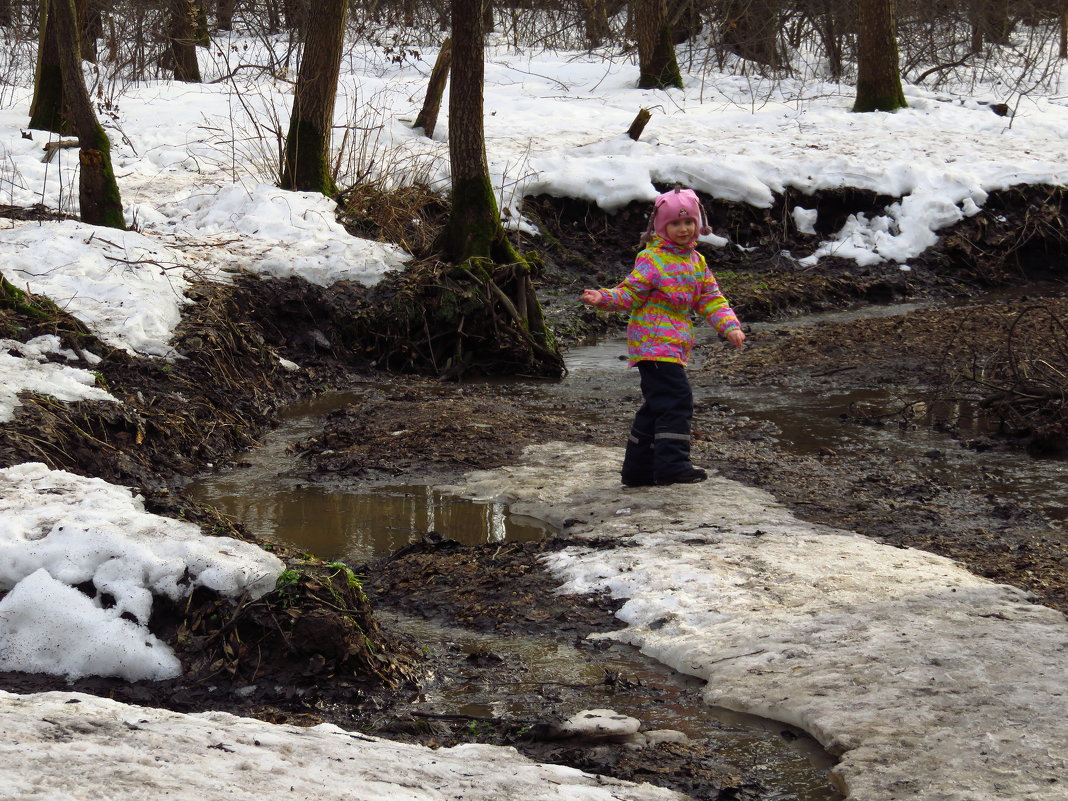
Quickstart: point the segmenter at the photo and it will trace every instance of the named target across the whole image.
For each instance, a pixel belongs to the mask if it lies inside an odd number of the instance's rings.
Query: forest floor
[[[373,384],[374,390],[327,417],[322,433],[302,444],[309,479],[333,482],[448,481],[471,469],[508,465],[526,445],[556,440],[620,445],[638,400],[636,386],[597,396],[563,395],[548,404],[510,383],[446,383],[426,378],[380,374],[323,344],[303,314],[348,298],[290,282],[266,281],[208,289],[178,335],[178,350],[194,353],[209,342],[217,356],[164,371],[158,363],[115,355],[101,367],[115,393],[141,401],[137,414],[81,403],[74,410],[28,403],[17,423],[0,429],[0,467],[31,459],[142,488],[153,511],[189,516],[242,535],[242,529],[183,498],[181,482],[209,462],[222,465],[269,427],[280,403],[324,389]],[[1020,297],[991,300],[984,291],[1025,279],[1005,266],[944,272],[945,253],[992,234],[977,223],[909,270],[823,263],[815,270],[786,269],[774,259],[790,241],[765,241],[763,264],[741,250],[718,260],[719,280],[747,323],[836,308],[855,302],[940,301],[904,317],[875,318],[797,328],[785,333],[751,333],[744,358],[711,360],[690,374],[696,390],[715,385],[848,391],[877,385],[918,403],[955,394],[975,398],[989,390],[975,383],[977,364],[1006,348],[1006,333],[1027,309],[1064,321],[1068,312],[1068,289],[1064,272]],[[1040,603],[1068,612],[1068,552],[1065,531],[1033,508],[992,503],[981,486],[961,486],[932,479],[927,467],[939,457],[905,461],[891,451],[788,453],[770,427],[717,404],[697,407],[694,462],[770,492],[802,519],[852,530],[894,545],[919,548],[951,557],[981,576],[1022,587]],[[102,678],[73,682],[41,675],[0,674],[0,688],[18,692],[73,688],[135,703],[187,711],[222,709],[278,722],[311,724],[324,721],[385,736],[441,746],[471,740],[513,744],[532,755],[626,778],[661,783],[703,798],[772,798],[781,796],[717,755],[709,743],[665,744],[642,750],[573,748],[552,739],[543,720],[514,720],[413,712],[423,686],[461,676],[515,694],[506,682],[522,668],[509,653],[473,654],[419,644],[384,631],[396,650],[397,669],[377,688],[343,681],[331,691],[332,675],[300,676],[293,661],[260,669],[255,682],[183,680],[132,685]],[[372,606],[479,630],[578,641],[587,633],[619,628],[610,599],[554,595],[554,581],[540,568],[539,555],[567,545],[566,532],[539,542],[467,547],[427,538],[376,564],[357,566]],[[554,242],[539,288],[548,315],[565,341],[612,329],[618,322],[582,308],[575,299],[582,286],[612,284],[625,273],[637,222],[538,200],[543,219],[553,215]],[[556,705],[571,697],[588,706],[610,707],[612,692],[629,678],[606,672],[603,686],[531,688]],[[961,435],[961,449],[977,453],[1031,447],[1055,452],[1062,444],[1052,428],[1041,438]],[[300,374],[253,371],[265,347],[307,366]],[[897,424],[892,420],[853,420],[857,424]],[[1017,210],[1020,226],[1028,204],[1023,198]],[[651,703],[663,690],[649,686]],[[32,443],[18,431],[35,430]]]

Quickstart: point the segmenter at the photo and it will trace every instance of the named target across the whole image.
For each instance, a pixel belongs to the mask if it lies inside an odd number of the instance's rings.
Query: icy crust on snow
[[[70,361],[79,360],[77,354],[62,347],[59,337],[54,335],[41,335],[24,343],[8,339],[0,339],[0,424],[15,418],[15,410],[21,403],[17,395],[23,391],[47,395],[66,402],[89,400],[119,402],[110,393],[96,386],[96,375],[88,370],[46,360],[51,355],[59,355]]]
[[[74,221],[14,223],[12,228],[0,230],[0,251],[4,253],[0,271],[15,287],[45,296],[88,326],[94,334],[111,346],[142,355],[173,357],[168,341],[181,316],[181,307],[190,301],[183,294],[191,282],[190,262],[183,254],[136,232],[97,227]]]
[[[466,744],[437,750],[350,733],[329,724],[308,728],[272,724],[222,713],[191,715],[131,706],[83,694],[58,692],[21,696],[0,692],[0,773],[5,797],[31,801],[66,801],[107,798],[111,801],[142,801],[145,797],[192,801],[222,797],[239,801],[285,798],[359,799],[363,801],[500,801],[504,799],[536,799],[540,801],[685,801],[685,796],[661,788],[590,775],[571,768],[532,762],[511,748]]]
[[[1068,624],[1059,612],[1030,603],[1021,591],[974,576],[950,560],[926,552],[883,545],[863,536],[799,521],[765,492],[714,476],[702,484],[624,491],[618,484],[618,452],[591,447],[554,444],[529,449],[518,466],[470,474],[461,490],[474,497],[511,500],[514,513],[533,515],[566,527],[576,544],[547,558],[547,565],[563,582],[559,592],[607,591],[626,602],[617,615],[629,625],[609,635],[635,645],[663,663],[709,682],[703,694],[709,704],[773,718],[805,728],[842,760],[834,772],[855,799],[977,801],[1009,798],[1048,801],[1068,798]],[[621,547],[609,550],[582,545],[583,537],[619,538]]]
[[[187,236],[225,236],[230,269],[243,268],[251,272],[282,278],[297,276],[319,286],[329,286],[341,280],[358,281],[368,286],[378,283],[388,271],[402,269],[411,256],[399,246],[351,236],[337,220],[337,203],[320,193],[288,191],[266,184],[247,185],[235,183],[217,187],[198,188],[181,201],[150,206],[146,204],[138,207],[140,215],[161,231],[170,231]]]
[[[284,566],[277,557],[253,545],[229,537],[204,537],[197,525],[147,513],[141,497],[103,480],[52,470],[40,463],[26,463],[0,470],[0,591],[8,591],[0,602],[0,669],[51,673],[76,678],[89,675],[118,676],[129,680],[170,678],[179,674],[180,666],[170,649],[147,631],[154,595],[179,600],[200,585],[226,595],[259,597],[272,589]],[[97,596],[92,598],[75,588],[91,581]],[[104,609],[102,595],[110,596],[114,602]]]

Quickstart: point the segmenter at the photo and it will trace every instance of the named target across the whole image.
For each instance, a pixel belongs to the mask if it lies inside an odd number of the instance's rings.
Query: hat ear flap
[[[698,201],[698,206],[700,213],[700,222],[699,233],[706,236],[712,234],[712,229],[708,222],[707,216],[702,204]]]

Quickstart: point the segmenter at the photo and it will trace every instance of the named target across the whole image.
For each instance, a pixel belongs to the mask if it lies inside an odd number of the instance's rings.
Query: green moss
[[[80,198],[81,204],[81,219],[88,223],[122,230],[126,228],[120,193],[114,173],[110,156],[110,142],[103,128],[97,123],[88,142],[82,140],[79,154],[81,174],[80,178],[81,184]]]
[[[328,156],[329,142],[329,133],[321,131],[313,122],[300,118],[295,112],[292,117],[286,141],[286,148],[280,185],[283,189],[316,192],[332,197],[339,192],[333,178]]]
[[[907,103],[900,88],[898,92],[885,95],[860,97],[859,91],[852,112],[863,113],[879,111],[890,112],[907,107]]]
[[[665,22],[661,27],[654,52],[650,64],[643,69],[639,78],[638,87],[645,89],[664,89],[672,87],[683,88],[681,72],[678,65],[673,42],[673,37],[670,25]]]

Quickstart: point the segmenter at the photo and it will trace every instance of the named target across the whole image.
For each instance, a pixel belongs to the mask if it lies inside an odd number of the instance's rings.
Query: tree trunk
[[[724,5],[724,16],[721,29],[723,42],[730,50],[740,57],[775,70],[783,68],[784,60],[778,37],[780,29],[781,10],[779,0],[729,0]]]
[[[10,27],[14,24],[13,0],[0,0],[0,27]]]
[[[209,48],[211,43],[208,16],[207,0],[194,0],[195,12],[195,31],[196,45],[203,48]]]
[[[218,30],[227,31],[232,31],[233,27],[233,19],[236,6],[237,0],[218,0],[216,8],[216,26]]]
[[[483,94],[484,72],[484,38],[481,0],[452,0],[452,74],[449,95],[449,142],[452,194],[452,209],[440,242],[440,249],[447,260],[458,265],[472,258],[484,258],[503,263],[517,261],[517,255],[504,235],[490,181],[484,142]]]
[[[1068,0],[1062,0],[1059,18],[1059,57],[1062,59],[1068,59]]]
[[[65,103],[63,82],[60,64],[60,50],[56,35],[55,25],[48,0],[42,0],[40,9],[39,42],[33,97],[30,108],[29,128],[54,132],[61,135],[70,133],[71,129]]]
[[[822,46],[831,78],[836,81],[840,80],[843,74],[844,61],[843,44],[843,33],[850,29],[844,8],[833,0],[819,0],[811,10],[812,21]]]
[[[301,39],[305,39],[305,29],[309,22],[309,8],[307,0],[284,0],[284,11],[286,26]],[[317,4],[317,11],[326,11],[321,6]],[[320,24],[317,20],[316,25]]]
[[[981,22],[985,39],[989,42],[998,45],[1006,45],[1010,43],[1010,36],[1012,29],[1009,12],[1009,0],[981,0],[982,13]]]
[[[63,87],[73,130],[79,140],[79,202],[81,220],[90,224],[125,229],[121,199],[110,161],[110,141],[97,119],[85,84],[81,66],[79,43],[80,34],[73,0],[48,0],[59,49]]]
[[[853,112],[890,111],[906,107],[900,76],[896,31],[895,0],[859,0],[859,22],[857,59],[858,63],[857,93]]]
[[[452,61],[452,41],[447,38],[443,43],[434,64],[429,80],[423,106],[413,126],[414,128],[423,130],[424,136],[432,138],[437,120],[445,87],[447,83]]]
[[[306,27],[307,33],[302,53],[281,174],[280,186],[285,189],[319,192],[333,197],[338,191],[333,178],[329,159],[334,112],[343,46],[348,0],[324,0],[317,7],[315,18]]]
[[[635,19],[640,71],[638,87],[645,89],[665,89],[671,87],[682,88],[683,84],[676,57],[672,34],[666,11],[666,0],[635,0]]]
[[[201,83],[201,78],[196,50],[197,42],[196,24],[197,18],[197,5],[195,0],[169,0],[168,38],[174,76],[176,80],[191,83]]]
[[[970,29],[971,29],[970,46],[970,50],[972,54],[979,53],[982,49],[985,38],[985,23],[983,17],[984,0],[970,0],[968,8]]]
[[[453,53],[452,74],[449,96],[449,143],[452,190],[450,215],[439,239],[438,248],[445,260],[457,266],[455,277],[458,282],[477,282],[483,305],[455,324],[453,370],[462,371],[468,359],[510,363],[513,369],[529,370],[541,375],[561,375],[564,363],[551,332],[546,326],[533,286],[529,264],[519,256],[504,232],[490,180],[485,147],[483,106],[484,64],[484,32],[482,28],[481,0],[453,0],[451,13]],[[478,334],[464,328],[465,318],[469,328],[478,329]],[[465,343],[470,343],[471,353],[464,353]],[[461,297],[461,289],[455,289],[455,296]]]
[[[669,22],[673,36],[673,44],[678,45],[699,35],[703,26],[702,13],[703,5],[699,5],[695,0],[685,0],[675,7],[669,17]]]
[[[104,9],[102,0],[76,0],[76,5],[81,33],[81,51],[83,60],[96,64],[97,58],[97,43],[103,34],[103,13]]]
[[[591,50],[601,46],[608,37],[610,30],[605,0],[582,0],[587,45]]]

